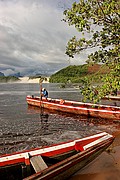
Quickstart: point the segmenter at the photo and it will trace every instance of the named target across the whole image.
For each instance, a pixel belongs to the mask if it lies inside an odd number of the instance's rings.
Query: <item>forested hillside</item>
[[[16,77],[12,76],[6,76],[8,77],[2,76],[0,76],[0,83],[4,83],[11,82],[19,81],[20,79]]]
[[[78,83],[83,82],[85,77],[88,77],[94,79],[92,80],[96,82],[100,81],[101,76],[102,76],[107,73],[109,72],[109,71],[108,67],[101,65],[96,64],[92,65],[85,64],[83,65],[78,65],[80,66],[73,65],[73,66],[71,65],[63,69],[62,69],[56,73],[51,76],[49,81],[52,83],[68,83],[66,82]]]

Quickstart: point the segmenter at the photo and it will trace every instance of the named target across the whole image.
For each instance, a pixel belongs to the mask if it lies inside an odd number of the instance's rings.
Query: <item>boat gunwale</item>
[[[95,145],[105,141],[111,138],[113,138],[113,136],[105,132],[101,132],[94,135],[89,136],[84,138],[78,139],[73,140],[61,143],[49,146],[42,147],[24,151],[23,152],[19,152],[11,154],[4,155],[0,156],[0,167],[1,167],[9,162],[11,165],[13,160],[14,161],[19,158],[20,162],[25,162],[25,160],[29,159],[30,156],[43,155],[46,153],[55,152],[60,150],[61,151],[67,150],[67,152],[71,151],[69,150],[71,147],[71,150],[76,150],[77,143],[81,143],[84,142],[85,143],[81,145],[81,151],[85,151],[83,150],[90,148],[91,146],[95,146]],[[88,141],[88,143],[86,143],[83,141]],[[92,140],[92,142],[89,141]],[[59,154],[62,152],[58,153]]]
[[[76,101],[63,100],[67,103],[72,103],[74,104],[72,105],[71,104],[71,106],[76,107],[74,106],[73,106],[74,105],[84,105],[93,106],[94,107],[95,106],[99,108],[99,107],[103,108],[101,107],[106,108],[111,108],[120,109],[120,107],[118,106],[109,105],[97,104],[91,103],[87,103]],[[32,97],[32,96],[27,95],[26,100],[30,99],[28,100],[34,100],[40,102],[45,102],[46,103],[47,102],[55,104],[58,104],[58,101],[60,104],[60,99],[55,99],[49,98],[45,99],[47,98],[43,98],[43,100],[41,101],[39,96]],[[51,102],[54,101],[56,102]],[[62,105],[61,103],[60,105]],[[68,106],[67,104],[66,106]]]
[[[28,104],[30,100],[31,101],[32,101],[40,103],[42,106],[42,104],[46,104],[54,106],[63,107],[63,108],[66,107],[70,109],[79,110],[92,111],[101,112],[114,114],[115,113],[120,114],[120,107],[110,106],[99,106],[102,108],[102,107],[105,108],[115,108],[111,110],[106,109],[97,109],[94,107],[82,107],[78,106],[78,107],[73,105],[61,104],[60,104],[56,102],[42,101],[32,98],[28,99],[27,100]],[[98,108],[100,107],[98,106],[97,106]],[[71,102],[73,101],[68,101]]]
[[[63,160],[64,161],[58,162],[58,163],[47,168],[43,170],[28,177],[23,179],[24,180],[31,180],[35,178],[45,178],[43,177],[48,176],[49,178],[49,174],[53,174],[53,173],[57,172],[57,174],[59,173],[60,169],[64,169],[62,170],[61,171],[61,172],[66,169],[67,171],[67,169],[72,167],[72,165],[77,165],[75,164],[80,163],[81,160],[83,160],[91,155],[92,157],[92,154],[98,151],[103,151],[103,149],[104,149],[110,145],[113,141],[113,139],[111,138],[106,142],[100,142],[102,143],[98,146],[97,144],[95,147],[93,145],[92,147],[81,152],[79,152],[76,154],[68,158]],[[38,177],[40,176],[42,175],[42,177]],[[53,171],[55,172],[52,172]]]

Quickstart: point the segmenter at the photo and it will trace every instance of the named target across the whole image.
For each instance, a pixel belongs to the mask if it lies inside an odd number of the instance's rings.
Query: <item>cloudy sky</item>
[[[65,55],[65,50],[67,42],[71,37],[78,34],[74,27],[69,27],[65,22],[61,21],[63,18],[63,12],[66,8],[71,6],[73,0],[67,0],[69,1],[61,0],[0,0],[0,71],[7,75],[13,74],[19,72],[23,75],[26,75],[44,72],[53,73],[58,70],[71,64],[83,64],[85,61],[87,53],[83,53],[78,57],[74,59],[69,59],[69,57]]]

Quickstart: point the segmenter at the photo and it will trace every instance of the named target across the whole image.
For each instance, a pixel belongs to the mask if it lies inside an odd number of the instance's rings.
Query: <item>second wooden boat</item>
[[[103,99],[109,100],[120,101],[120,95],[118,96],[109,95],[102,98]]]
[[[27,95],[26,100],[29,106],[30,105],[35,106],[43,108],[47,108],[48,109],[60,111],[70,113],[82,115],[85,115],[89,117],[94,117],[103,118],[107,119],[120,120],[120,107],[106,105],[102,105],[89,103],[84,103],[75,101],[71,101],[60,99],[55,99],[47,98],[47,99],[42,97],[42,101],[40,98],[41,97],[28,96]]]

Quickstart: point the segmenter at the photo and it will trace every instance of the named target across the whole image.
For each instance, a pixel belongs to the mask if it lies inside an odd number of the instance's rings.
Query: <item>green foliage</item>
[[[75,66],[76,65],[72,66],[72,65],[65,68],[52,75],[51,76],[49,80],[49,82],[54,83],[66,83],[70,82],[73,83],[77,83],[86,84],[86,77],[88,77],[88,79],[94,83],[97,82],[101,82],[101,76],[104,76],[108,71],[108,69],[107,68],[103,66],[99,66],[95,65],[93,66],[86,64],[83,65]]]
[[[87,75],[87,65],[83,65],[77,66],[73,65],[75,66],[70,65],[72,66],[69,66],[61,70],[54,74],[50,77],[49,81],[53,83],[53,82],[62,83],[62,82],[67,83],[69,81],[73,82],[77,82],[79,81],[81,76],[83,77],[83,76]]]
[[[86,75],[87,73],[87,68],[88,70],[87,65],[82,65],[78,66],[74,65],[74,66],[71,65],[61,70],[54,74],[55,75],[59,75],[57,74],[64,76],[68,75],[66,76],[71,77],[75,77],[76,76],[77,77],[81,75],[82,73],[82,75]]]
[[[19,81],[20,79],[14,76],[10,76],[4,77],[6,76],[0,76],[0,83],[4,83],[11,82]]]
[[[103,83],[102,85],[97,87],[99,93],[97,97],[98,98],[94,98],[93,88],[88,88],[91,84],[89,80],[86,80],[85,86],[85,90],[83,91],[83,95],[87,97],[87,98],[96,102],[103,96],[107,93],[109,93],[113,92],[116,88],[120,90],[120,83],[119,85],[120,79],[120,33],[119,35],[120,29],[120,4],[118,0],[84,0],[80,0],[80,2],[78,3],[73,3],[72,8],[64,11],[64,15],[65,15],[64,21],[68,23],[70,25],[74,25],[76,29],[80,32],[82,32],[81,38],[77,39],[75,36],[69,40],[69,41],[66,48],[66,54],[70,57],[74,58],[75,54],[80,54],[81,51],[89,48],[90,49],[94,48],[99,49],[96,52],[89,54],[88,59],[85,61],[90,64],[97,63],[104,63],[109,67],[110,71],[110,72],[107,76],[102,79],[101,79]]]

